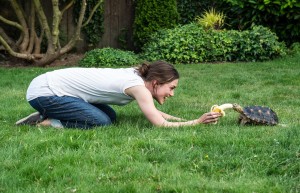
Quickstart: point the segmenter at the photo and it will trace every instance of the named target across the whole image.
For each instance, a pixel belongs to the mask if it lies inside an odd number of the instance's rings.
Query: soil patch
[[[67,66],[77,66],[79,61],[79,60],[83,58],[84,54],[77,54],[72,53],[61,56],[61,57],[50,64],[45,67]],[[1,58],[0,63],[0,67],[30,67],[33,65],[31,65],[27,62],[26,61],[14,58]]]

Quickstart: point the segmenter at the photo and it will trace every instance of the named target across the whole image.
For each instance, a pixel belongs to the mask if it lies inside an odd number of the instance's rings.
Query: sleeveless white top
[[[125,89],[139,85],[145,85],[143,79],[139,76],[134,68],[120,68],[116,69],[110,68],[66,68],[45,73],[33,79],[28,88],[26,97],[28,101],[32,100],[38,97],[45,96],[70,96],[80,98],[89,103],[111,104],[120,105],[124,105],[134,100],[135,99],[125,94]]]

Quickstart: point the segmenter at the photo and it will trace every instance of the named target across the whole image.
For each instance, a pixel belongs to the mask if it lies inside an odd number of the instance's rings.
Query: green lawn
[[[300,55],[267,62],[255,63],[232,63],[210,64],[177,65],[181,78],[174,97],[158,108],[168,113],[188,119],[194,119],[210,109],[213,104],[238,103],[243,106],[250,105],[262,105],[269,106],[278,113],[280,125],[274,127],[260,126],[240,127],[236,122],[238,114],[231,110],[226,111],[226,115],[215,125],[203,125],[181,128],[153,128],[139,111],[135,102],[123,107],[117,107],[118,121],[116,125],[87,131],[19,126],[14,125],[15,121],[34,111],[25,100],[27,86],[34,77],[53,68],[0,68],[0,106],[0,192],[50,192],[184,192],[250,192],[262,193],[271,192],[300,192]]]

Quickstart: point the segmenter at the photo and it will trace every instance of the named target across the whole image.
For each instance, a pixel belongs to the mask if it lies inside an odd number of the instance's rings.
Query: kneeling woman
[[[59,128],[78,128],[87,129],[98,126],[103,126],[112,124],[116,119],[116,112],[108,105],[125,105],[134,100],[136,100],[142,112],[151,123],[156,126],[170,127],[196,125],[202,123],[213,123],[217,121],[221,114],[212,112],[204,114],[197,119],[189,121],[183,121],[182,119],[172,116],[160,111],[155,107],[153,99],[162,105],[168,97],[174,96],[174,91],[177,86],[179,78],[179,73],[172,65],[163,61],[158,61],[150,64],[144,63],[140,66],[135,68],[120,68],[116,69],[108,68],[67,68],[48,72],[37,77],[32,81],[28,88],[26,97],[32,107],[38,111],[20,120],[15,124],[19,125],[28,124],[32,125],[36,124],[44,126],[51,126]],[[173,120],[171,123],[167,120]]]

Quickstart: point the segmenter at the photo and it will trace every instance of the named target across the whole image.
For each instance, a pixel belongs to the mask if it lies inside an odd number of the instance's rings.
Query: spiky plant
[[[200,16],[198,16],[195,18],[197,23],[201,25],[207,29],[214,29],[219,30],[223,27],[225,20],[226,17],[223,12],[218,12],[213,8],[209,9],[211,10],[206,11]]]

